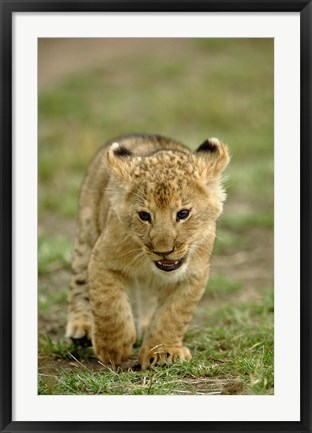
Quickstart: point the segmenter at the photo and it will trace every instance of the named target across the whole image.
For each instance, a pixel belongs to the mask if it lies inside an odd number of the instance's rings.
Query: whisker
[[[135,249],[128,251],[124,254],[117,256],[120,258],[124,257],[132,253],[136,252],[140,252],[141,250],[141,248],[136,248],[138,249]]]
[[[216,257],[211,250],[212,249],[204,244],[196,244],[198,245],[193,245],[189,247],[189,251],[193,254],[200,258],[200,257],[197,250],[203,250],[209,253],[211,257],[216,258]]]
[[[195,249],[196,248],[191,248],[190,246],[189,251],[189,252],[191,255],[195,255],[196,257],[200,258],[199,255]]]
[[[140,261],[141,257],[145,256],[144,255],[144,252],[142,251],[134,257],[131,261],[132,262],[128,263],[124,270],[124,272],[128,272],[131,268],[132,267],[136,267],[135,263],[139,261]]]

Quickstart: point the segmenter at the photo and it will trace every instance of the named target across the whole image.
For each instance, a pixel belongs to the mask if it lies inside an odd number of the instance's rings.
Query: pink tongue
[[[175,260],[164,259],[163,258],[160,262],[165,265],[170,265],[175,263]]]

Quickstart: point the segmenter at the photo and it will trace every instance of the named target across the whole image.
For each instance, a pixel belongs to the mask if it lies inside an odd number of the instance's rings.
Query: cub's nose
[[[153,248],[153,253],[157,255],[164,256],[166,256],[170,254],[174,251],[174,247],[169,251],[155,251]]]

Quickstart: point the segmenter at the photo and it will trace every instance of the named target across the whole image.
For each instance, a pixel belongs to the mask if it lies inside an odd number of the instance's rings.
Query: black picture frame
[[[1,115],[0,120],[1,142],[0,151],[1,173],[1,193],[0,197],[1,209],[0,231],[1,247],[0,276],[1,280],[0,301],[1,314],[0,405],[1,432],[88,432],[111,431],[118,432],[145,431],[160,432],[173,431],[248,432],[286,432],[291,431],[312,432],[311,413],[311,298],[310,290],[311,286],[311,177],[310,173],[311,161],[311,36],[312,9],[311,0],[212,0],[195,1],[189,0],[152,1],[132,0],[65,1],[23,0],[18,1],[8,0],[0,0],[1,27],[1,95],[0,99]],[[32,422],[12,421],[12,251],[12,95],[12,17],[15,12],[98,12],[130,12],[300,12],[301,98],[301,163],[301,238],[301,296],[301,338],[301,394],[300,398],[301,410],[300,421],[296,422],[167,422]]]

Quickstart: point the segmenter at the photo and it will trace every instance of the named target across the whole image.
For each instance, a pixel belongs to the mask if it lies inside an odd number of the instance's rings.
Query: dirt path
[[[157,50],[158,56],[166,58],[171,55],[175,55],[176,50],[181,50],[181,44],[180,40],[176,39],[149,39],[147,44],[145,38],[131,39],[109,39],[109,43],[105,43],[105,39],[101,38],[40,38],[38,45],[38,60],[39,82],[39,89],[53,86],[63,79],[77,73],[101,66],[107,62],[112,62],[116,59],[128,55],[130,50],[133,54],[139,53],[142,55],[152,52],[154,45]],[[188,44],[187,38],[182,44]]]

